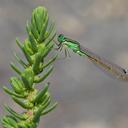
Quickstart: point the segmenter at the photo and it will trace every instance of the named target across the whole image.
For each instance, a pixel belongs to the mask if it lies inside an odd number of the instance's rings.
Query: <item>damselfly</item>
[[[86,48],[85,48],[78,42],[66,37],[62,34],[61,34],[57,37],[58,43],[59,41],[58,48],[59,50],[63,50],[61,49],[66,46],[67,47],[73,51],[75,53],[76,53],[81,56],[85,56],[89,58],[88,59],[102,69],[106,72],[111,74],[115,76],[117,78],[121,80],[126,80],[127,82],[128,78],[128,74],[126,73],[128,73],[126,69],[124,69],[121,67],[117,65],[112,63],[113,62],[110,62],[102,57],[99,56],[92,52]],[[66,49],[65,52],[67,55]]]

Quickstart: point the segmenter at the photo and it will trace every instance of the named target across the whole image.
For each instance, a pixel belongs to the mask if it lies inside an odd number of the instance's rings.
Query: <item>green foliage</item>
[[[56,107],[57,103],[52,104],[51,102],[51,98],[50,94],[48,90],[49,88],[49,84],[45,83],[41,90],[36,89],[36,83],[39,83],[45,80],[51,73],[53,69],[54,68],[50,65],[56,60],[57,56],[56,55],[51,57],[52,58],[47,61],[46,62],[46,58],[48,58],[48,54],[52,49],[54,45],[53,40],[56,34],[55,27],[54,23],[50,21],[49,20],[47,9],[43,7],[37,7],[33,12],[32,14],[31,21],[27,22],[26,29],[28,34],[28,38],[23,42],[22,43],[17,39],[16,38],[16,42],[19,47],[22,51],[26,59],[25,63],[15,52],[15,57],[16,59],[23,68],[23,70],[20,69],[13,63],[10,64],[12,68],[18,75],[17,77],[11,77],[10,80],[11,89],[6,87],[6,86],[3,87],[4,91],[10,95],[15,102],[25,109],[26,110],[22,113],[15,112],[13,109],[8,106],[5,106],[6,110],[8,111],[9,115],[6,115],[2,120],[2,124],[4,128],[37,128],[41,116],[42,116],[48,113],[54,109]]]

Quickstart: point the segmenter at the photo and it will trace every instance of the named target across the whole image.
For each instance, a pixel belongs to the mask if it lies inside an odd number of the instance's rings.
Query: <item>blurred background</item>
[[[32,10],[39,5],[47,7],[50,17],[55,20],[58,33],[63,33],[69,37],[78,41],[84,46],[90,49],[94,52],[117,64],[118,64],[125,68],[128,68],[128,0],[0,0],[0,81],[1,85],[0,92],[0,117],[2,117],[5,113],[3,108],[3,104],[8,104],[14,108],[15,110],[20,111],[20,107],[14,103],[8,95],[3,92],[2,87],[4,85],[9,85],[8,82],[9,78],[14,74],[10,68],[9,63],[14,60],[13,55],[13,51],[20,53],[20,51],[15,43],[15,38],[18,37],[22,41],[26,38],[27,34],[26,35],[25,25],[27,20],[30,19]],[[80,57],[70,51],[71,55],[71,58],[63,59],[64,54],[60,54],[60,58],[55,62],[55,66],[54,71],[49,78],[51,85],[50,91],[53,97],[53,99],[59,103],[58,107],[52,112],[42,118],[40,124],[39,128],[110,128],[128,128],[128,82],[119,81],[108,76],[101,71],[85,58]]]

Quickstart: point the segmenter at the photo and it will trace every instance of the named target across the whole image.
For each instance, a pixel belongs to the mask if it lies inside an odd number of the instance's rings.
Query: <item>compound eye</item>
[[[64,40],[64,35],[62,34],[61,33],[58,37],[58,41],[61,42],[65,41]]]
[[[59,38],[64,37],[64,36],[65,35],[61,34],[58,36]]]

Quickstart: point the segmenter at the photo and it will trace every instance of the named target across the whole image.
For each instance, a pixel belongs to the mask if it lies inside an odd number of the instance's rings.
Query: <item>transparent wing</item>
[[[128,81],[128,70],[124,69],[121,67],[111,62],[110,62],[104,58],[97,55],[86,48],[85,48],[82,46],[80,46],[81,51],[87,56],[89,60],[95,64],[101,69],[104,70],[108,75],[108,73],[112,75],[121,80],[125,80]]]

